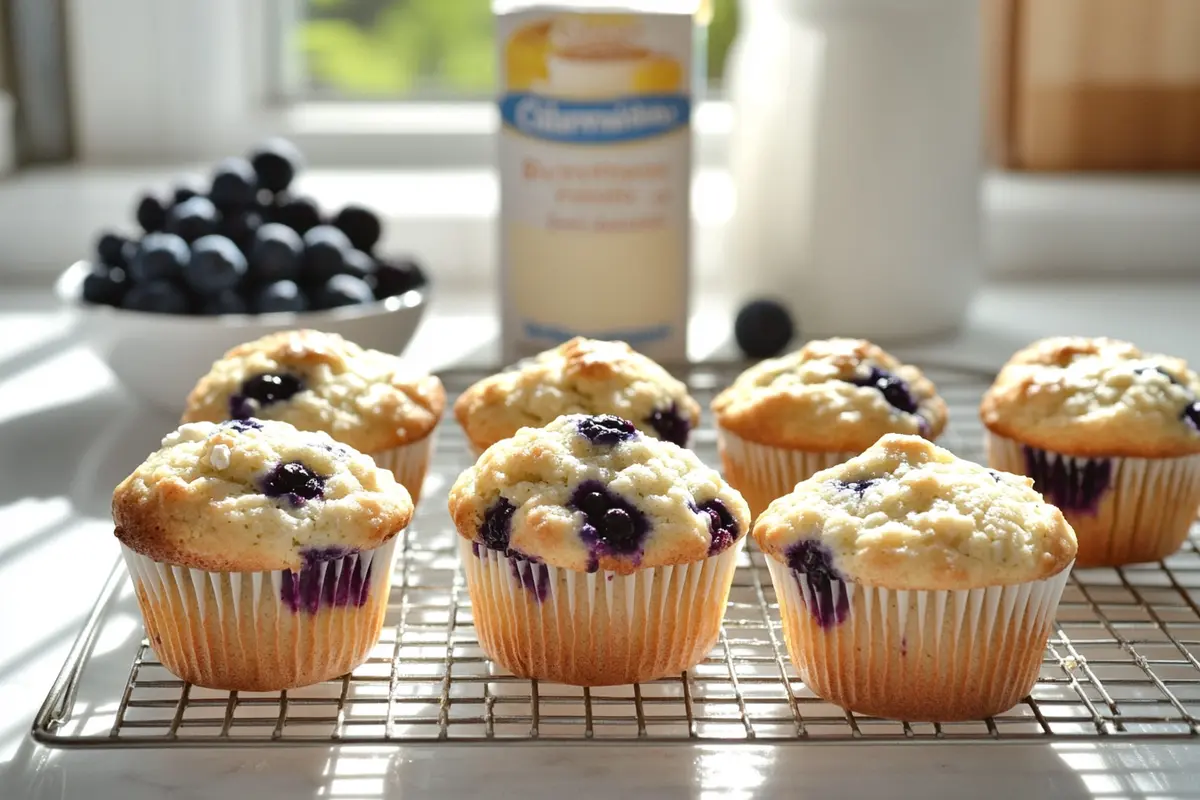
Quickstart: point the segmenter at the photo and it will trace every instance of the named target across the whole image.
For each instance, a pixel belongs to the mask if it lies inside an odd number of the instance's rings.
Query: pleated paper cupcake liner
[[[694,563],[645,569],[627,576],[605,571],[590,573],[567,570],[492,551],[464,539],[459,545],[471,601],[474,623],[481,647],[495,662],[518,676],[585,686],[628,684],[679,674],[705,659],[717,642],[743,538],[722,553]]]
[[[134,584],[149,641],[162,664],[181,679],[196,685],[221,690],[274,691],[311,684],[345,675],[365,660],[380,634],[388,600],[396,537],[378,548],[307,564],[298,571],[212,572],[156,562],[125,547],[121,548]]]
[[[434,453],[435,429],[422,439],[398,447],[376,452],[370,454],[378,467],[391,471],[397,481],[407,489],[415,506],[419,500],[425,477]]]
[[[1029,693],[1037,678],[1056,610],[1069,576],[1070,566],[1051,578],[1014,585],[962,590],[894,590],[833,580],[814,580],[768,557],[767,562],[780,606],[786,647],[804,682],[816,695],[856,713],[908,721],[941,722],[981,719],[1008,710]]]
[[[791,492],[797,483],[807,479],[817,472],[840,464],[860,454],[856,452],[829,452],[786,449],[748,441],[718,426],[717,430],[719,451],[726,479],[746,500],[753,516],[757,516],[774,500]]]
[[[1185,541],[1200,504],[1200,455],[1163,459],[1074,457],[1028,446],[989,432],[986,441],[989,465],[996,469],[1031,477],[1047,501],[1059,507],[1075,531],[1079,546],[1076,562],[1080,567],[1111,566],[1160,560],[1175,552]]]

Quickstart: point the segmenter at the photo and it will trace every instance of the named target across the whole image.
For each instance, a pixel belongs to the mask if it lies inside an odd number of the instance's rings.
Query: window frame
[[[493,166],[498,119],[493,102],[477,100],[429,100],[301,102],[288,89],[297,65],[289,65],[281,50],[284,37],[272,30],[296,21],[295,0],[206,0],[202,3],[149,0],[67,0],[68,60],[79,162],[88,165],[151,165],[207,161],[242,151],[267,135],[284,135],[296,142],[313,166],[326,168],[473,169]],[[695,114],[696,163],[705,167],[722,164],[732,117],[728,104],[718,99],[698,103]]]

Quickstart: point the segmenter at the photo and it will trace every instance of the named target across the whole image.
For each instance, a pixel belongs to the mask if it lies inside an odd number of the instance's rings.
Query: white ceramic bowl
[[[178,413],[197,380],[230,348],[277,331],[306,328],[336,333],[364,347],[400,355],[410,341],[427,306],[429,287],[368,304],[315,312],[250,315],[197,316],[146,313],[90,304],[82,301],[82,283],[90,264],[81,261],[72,265],[58,279],[55,289],[60,300],[77,314],[79,334],[133,394],[162,409]]]

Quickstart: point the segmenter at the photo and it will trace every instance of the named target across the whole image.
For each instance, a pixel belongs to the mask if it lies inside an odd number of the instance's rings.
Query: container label
[[[690,99],[685,96],[673,95],[650,96],[603,102],[582,102],[543,97],[533,93],[511,93],[501,100],[501,117],[505,125],[523,134],[548,141],[586,143],[623,142],[656,137],[687,126],[690,118]]]

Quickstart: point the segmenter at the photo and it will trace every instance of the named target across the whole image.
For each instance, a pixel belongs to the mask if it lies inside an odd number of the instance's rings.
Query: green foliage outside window
[[[492,17],[488,0],[303,0],[304,17],[294,44],[304,57],[307,96],[370,99],[402,97],[487,97],[494,88],[496,63]],[[736,31],[736,0],[715,0],[708,36],[708,71],[710,83],[719,83],[727,53]]]

